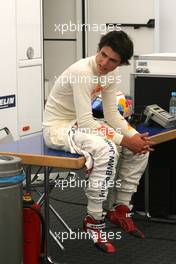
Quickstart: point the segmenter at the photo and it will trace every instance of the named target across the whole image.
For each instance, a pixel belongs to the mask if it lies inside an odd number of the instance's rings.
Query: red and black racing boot
[[[130,209],[125,205],[120,204],[115,206],[110,210],[109,210],[106,216],[108,220],[112,223],[117,225],[121,227],[122,229],[130,234],[131,234],[142,239],[144,239],[144,235],[137,227],[133,221],[131,217]]]
[[[116,249],[110,241],[106,239],[106,235],[104,231],[103,230],[105,227],[105,221],[103,220],[95,220],[92,216],[88,215],[87,215],[84,220],[83,223],[85,232],[89,233],[91,238],[94,242],[95,247],[107,253],[114,253],[117,251]]]

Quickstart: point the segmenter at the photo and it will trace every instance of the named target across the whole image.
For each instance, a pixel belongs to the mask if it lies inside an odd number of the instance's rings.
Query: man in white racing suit
[[[49,95],[45,108],[43,126],[43,132],[45,141],[48,147],[68,151],[85,155],[87,161],[86,164],[88,170],[87,177],[87,186],[85,192],[88,199],[87,214],[84,220],[84,229],[91,234],[96,246],[107,253],[113,253],[117,251],[112,242],[107,239],[102,238],[101,234],[105,224],[105,220],[103,214],[103,203],[107,198],[109,182],[114,183],[113,207],[107,212],[106,218],[111,222],[119,226],[127,232],[143,238],[145,236],[135,225],[130,215],[132,207],[131,202],[132,195],[136,192],[139,181],[147,165],[149,153],[153,144],[150,140],[147,133],[141,134],[131,127],[128,123],[118,111],[116,104],[116,95],[118,90],[119,80],[117,68],[122,65],[129,65],[129,60],[133,54],[133,43],[127,34],[122,31],[112,31],[101,37],[96,55],[78,61],[65,70],[56,81]],[[104,121],[95,120],[93,117],[91,104],[92,100],[101,93],[103,107]],[[121,185],[116,186],[118,179]],[[118,161],[119,161],[118,171],[116,170]]]

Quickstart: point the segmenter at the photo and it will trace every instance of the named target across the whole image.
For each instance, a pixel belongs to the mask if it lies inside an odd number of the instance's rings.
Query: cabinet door
[[[41,29],[42,22],[41,1],[42,0],[17,0],[17,41],[18,59],[21,60],[28,59],[27,54],[27,50],[31,47],[33,50],[33,54],[32,58],[40,58],[41,56],[41,48],[42,28]]]
[[[45,77],[48,81],[49,87],[48,86],[49,91],[45,90],[45,94],[49,94],[50,90],[54,84],[54,83],[61,73],[68,67],[73,63],[75,62],[76,58],[76,44],[75,42],[67,41],[45,41],[44,47],[45,67],[44,65],[45,73]]]
[[[72,39],[76,38],[77,29],[78,29],[76,18],[76,0],[48,0],[44,0],[44,38],[47,39]]]
[[[29,67],[25,67],[19,68],[18,73],[18,127],[19,135],[22,136],[27,135],[33,133],[40,132],[42,128],[42,97],[43,99],[42,91],[41,86],[42,88],[42,65],[36,65],[38,66]]]

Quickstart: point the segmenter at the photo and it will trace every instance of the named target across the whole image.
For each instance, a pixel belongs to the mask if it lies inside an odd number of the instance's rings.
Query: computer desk
[[[150,139],[154,141],[156,143],[154,144],[159,144],[172,140],[176,139],[176,128],[163,128],[159,126],[154,125],[152,126],[148,126],[144,124],[140,124],[136,126],[136,130],[140,132],[140,133],[147,132],[149,133]]]
[[[34,166],[42,166],[44,169],[44,192],[42,196],[40,202],[43,198],[44,202],[45,230],[46,236],[46,242],[45,259],[46,263],[56,263],[51,260],[48,254],[48,239],[50,234],[62,249],[64,248],[57,239],[52,232],[49,227],[49,210],[51,209],[68,230],[70,229],[65,222],[49,203],[49,171],[51,167],[54,168],[77,170],[83,169],[85,166],[85,158],[77,154],[72,154],[68,152],[50,149],[45,145],[42,134],[35,135],[16,141],[13,141],[9,143],[4,144],[0,144],[0,155],[12,155],[20,157],[23,165],[28,165],[27,178],[27,182],[26,184],[29,191],[30,191],[31,167]],[[152,140],[157,144],[171,140],[176,138],[176,129],[157,129],[144,126],[140,126],[136,128],[139,132],[143,132],[148,131],[150,135]],[[145,193],[145,211],[148,216],[148,190],[149,186],[148,181],[149,178],[146,170],[146,174]]]

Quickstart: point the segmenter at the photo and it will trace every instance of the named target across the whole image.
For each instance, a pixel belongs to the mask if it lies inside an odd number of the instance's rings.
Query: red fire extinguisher
[[[44,258],[45,235],[44,220],[40,209],[41,209],[40,205],[35,203],[29,193],[25,193],[23,196],[23,249],[23,260],[24,264],[39,264],[43,262]]]

